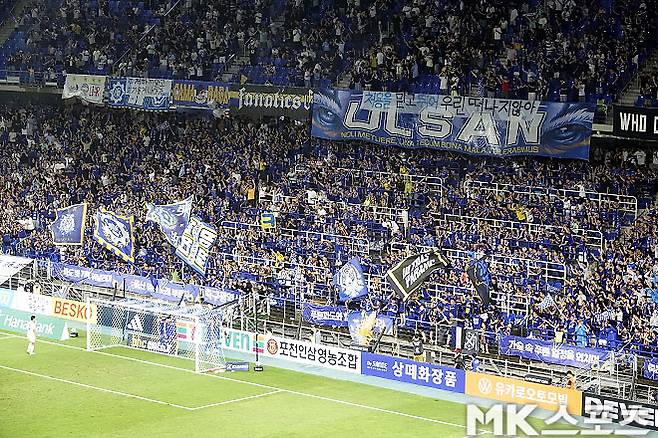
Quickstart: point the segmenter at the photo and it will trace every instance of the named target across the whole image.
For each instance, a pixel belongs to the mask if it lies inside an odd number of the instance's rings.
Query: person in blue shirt
[[[588,347],[587,335],[588,337],[588,326],[584,323],[582,319],[579,319],[574,331],[576,339],[576,344],[580,347]]]

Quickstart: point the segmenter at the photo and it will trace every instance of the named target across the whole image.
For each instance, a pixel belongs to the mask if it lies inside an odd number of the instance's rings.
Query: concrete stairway
[[[634,77],[626,88],[621,94],[617,100],[617,103],[622,105],[633,106],[640,93],[639,78],[641,74],[647,71],[650,71],[658,66],[658,51],[654,51],[648,59],[646,63],[641,67],[639,73]]]

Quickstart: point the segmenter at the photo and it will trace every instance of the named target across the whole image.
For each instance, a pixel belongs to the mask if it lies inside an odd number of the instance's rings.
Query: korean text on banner
[[[465,393],[468,395],[523,405],[535,405],[546,410],[557,411],[560,405],[567,405],[567,409],[570,414],[581,415],[582,395],[580,391],[546,385],[492,375],[467,371]]]
[[[417,362],[406,359],[363,352],[361,355],[361,370],[362,374],[372,376],[434,388],[447,391],[463,393],[465,388],[465,371],[434,364]]]
[[[62,99],[67,99],[75,97],[87,102],[95,104],[102,105],[103,101],[106,81],[106,76],[81,75],[75,74],[67,74],[63,91],[62,92]]]
[[[312,136],[332,140],[359,140],[382,145],[412,148],[427,148],[479,155],[506,156],[527,155],[582,159],[588,159],[595,105],[587,103],[566,103],[456,96],[326,89],[315,91],[312,113]]]
[[[361,359],[360,352],[329,346],[270,336],[265,336],[265,343],[264,356],[269,357],[286,360],[308,365],[312,365],[325,368],[357,374],[361,374]]]

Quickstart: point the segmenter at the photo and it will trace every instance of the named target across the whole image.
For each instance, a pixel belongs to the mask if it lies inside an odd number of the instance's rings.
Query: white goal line
[[[282,392],[321,400],[378,412],[383,413],[449,426],[461,429],[466,429],[466,425],[430,418],[415,415],[397,411],[332,398],[268,385],[226,377],[214,374],[200,374],[192,370],[145,360],[102,351],[93,351],[93,353],[156,366],[193,374],[199,376],[204,376],[269,389],[273,392]],[[86,349],[77,346],[43,340],[38,340],[38,342],[52,345],[64,348],[68,348],[86,352]],[[488,431],[479,429],[480,434],[491,433]],[[8,337],[13,337],[20,338],[22,337],[8,333]],[[192,410],[196,408],[188,408],[188,410]]]

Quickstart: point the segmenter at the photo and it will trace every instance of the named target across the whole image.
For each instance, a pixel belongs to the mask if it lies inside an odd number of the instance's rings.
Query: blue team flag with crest
[[[83,245],[84,241],[87,206],[86,202],[59,209],[56,210],[56,219],[50,226],[53,242],[57,245]]]
[[[341,301],[349,300],[359,298],[368,294],[368,290],[360,261],[358,257],[354,257],[343,266],[333,277],[333,283],[339,292],[339,297]]]
[[[134,262],[135,243],[134,228],[134,220],[133,216],[128,217],[119,215],[113,212],[100,208],[94,218],[95,226],[94,235],[94,239],[110,251],[114,253],[125,261]]]
[[[162,205],[153,204],[151,203],[147,204],[147,210],[146,220],[157,223],[171,245],[177,247],[184,232],[189,222],[193,201],[193,197],[191,196],[186,199],[172,204]]]

